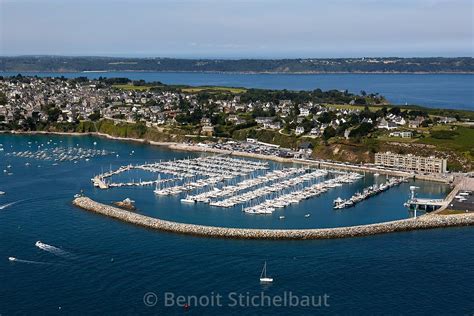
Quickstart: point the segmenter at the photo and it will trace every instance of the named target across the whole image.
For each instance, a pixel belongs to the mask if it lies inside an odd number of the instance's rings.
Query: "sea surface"
[[[369,93],[379,93],[387,98],[391,103],[400,105],[413,104],[436,108],[441,108],[474,110],[474,74],[468,74],[252,74],[218,73],[156,72],[80,72],[72,73],[24,72],[23,75],[35,75],[44,77],[63,76],[69,78],[84,76],[91,78],[108,77],[125,77],[135,80],[160,81],[166,84],[183,84],[196,86],[203,85],[231,86],[236,87],[299,90],[311,90],[319,88],[323,90],[338,89],[358,93],[363,90]],[[0,72],[4,76],[16,75],[16,72]]]
[[[0,135],[0,190],[7,193],[0,197],[0,314],[180,314],[199,315],[248,314],[271,315],[279,314],[312,315],[317,313],[348,314],[473,314],[472,286],[474,279],[474,231],[470,227],[427,230],[348,239],[303,241],[254,241],[213,239],[172,234],[141,228],[76,208],[71,205],[72,196],[82,190],[86,195],[107,204],[128,197],[135,199],[140,213],[182,222],[239,227],[296,228],[307,227],[333,227],[387,221],[411,216],[402,205],[408,197],[410,185],[420,186],[419,195],[430,197],[444,197],[448,191],[447,185],[419,181],[406,183],[343,211],[332,211],[331,202],[336,196],[347,197],[366,186],[385,179],[368,174],[358,182],[334,189],[326,194],[268,216],[245,215],[238,209],[224,209],[180,204],[179,198],[155,197],[151,188],[99,190],[93,187],[90,179],[96,174],[121,165],[200,156],[196,153],[180,152],[138,143],[115,141],[88,136]],[[22,150],[35,150],[41,145],[41,149],[75,147],[106,150],[114,154],[73,162],[59,162],[13,157],[9,153]],[[293,296],[293,306],[255,306],[274,298]],[[308,307],[301,303],[305,296],[325,297],[327,305]],[[259,283],[260,272],[265,261],[274,283],[266,286]],[[173,295],[191,296],[188,309],[170,299]],[[132,173],[120,177],[136,179],[145,175]],[[243,297],[243,303],[232,306],[239,294]],[[286,216],[284,222],[278,219],[279,212]],[[45,244],[41,248],[34,245],[38,240]],[[217,294],[221,296],[219,307],[216,301]],[[8,261],[9,256],[15,257],[18,261]],[[285,167],[272,163],[272,168]]]

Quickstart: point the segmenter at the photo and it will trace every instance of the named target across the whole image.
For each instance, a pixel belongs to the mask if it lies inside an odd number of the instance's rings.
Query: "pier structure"
[[[419,210],[423,211],[430,212],[434,211],[442,207],[447,203],[444,199],[438,199],[418,198],[414,198],[416,199],[411,199],[406,202],[405,204],[409,209],[414,210]]]
[[[397,186],[406,181],[406,178],[389,178],[386,182],[379,185],[375,184],[366,188],[362,192],[356,192],[353,196],[346,200],[339,198],[334,200],[334,204],[333,209],[342,209],[354,206],[354,205],[371,197],[379,194],[393,187]]]
[[[173,160],[154,163],[147,163],[139,165],[130,165],[122,166],[115,170],[111,170],[100,174],[91,179],[94,185],[102,189],[106,189],[114,187],[133,186],[142,186],[157,185],[180,180],[184,181],[199,177],[202,179],[215,179],[209,183],[220,182],[218,181],[233,179],[240,176],[244,176],[256,171],[269,169],[267,162],[258,162],[249,160],[237,159],[220,155],[215,155],[189,159]],[[175,176],[174,180],[166,179],[168,181],[160,180],[137,181],[122,183],[112,183],[107,181],[110,177],[132,170],[141,170],[149,172],[165,174]],[[193,187],[200,187],[207,184],[197,181]]]
[[[472,193],[474,190],[474,178],[462,176],[457,178],[454,183],[454,186],[450,193],[443,199],[438,199],[420,198],[416,197],[415,191],[419,187],[412,186],[410,187],[411,193],[411,198],[404,205],[411,210],[422,210],[422,211],[439,213],[449,207],[457,195],[461,191],[468,191]]]
[[[416,197],[416,190],[419,187],[414,186],[410,186],[411,196],[409,200],[403,205],[411,210],[418,211],[418,210],[427,212],[431,212],[436,210],[446,205],[448,200],[444,199],[440,199],[420,198]]]

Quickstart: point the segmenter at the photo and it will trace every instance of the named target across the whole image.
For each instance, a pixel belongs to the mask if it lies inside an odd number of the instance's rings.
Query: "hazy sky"
[[[67,55],[153,56],[170,57],[273,57],[277,58],[292,57],[399,56],[473,56],[474,49],[473,44],[473,0],[285,0],[95,0],[0,0],[0,50],[2,55],[44,54]]]

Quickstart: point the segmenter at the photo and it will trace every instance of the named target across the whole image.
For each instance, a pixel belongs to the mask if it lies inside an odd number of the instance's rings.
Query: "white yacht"
[[[260,276],[260,282],[263,283],[271,283],[273,282],[273,278],[267,276],[266,273],[266,269],[267,265],[266,260],[262,271],[262,272]]]
[[[192,199],[188,196],[185,197],[187,198],[182,198],[180,201],[183,203],[195,204],[196,201],[193,199]]]

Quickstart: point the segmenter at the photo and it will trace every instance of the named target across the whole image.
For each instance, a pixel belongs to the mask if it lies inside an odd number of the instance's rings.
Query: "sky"
[[[6,0],[0,0],[0,55],[6,56],[21,55],[51,55],[204,58],[264,58],[349,57],[376,56],[422,57],[431,56],[474,56],[474,18],[473,0],[230,0]]]

